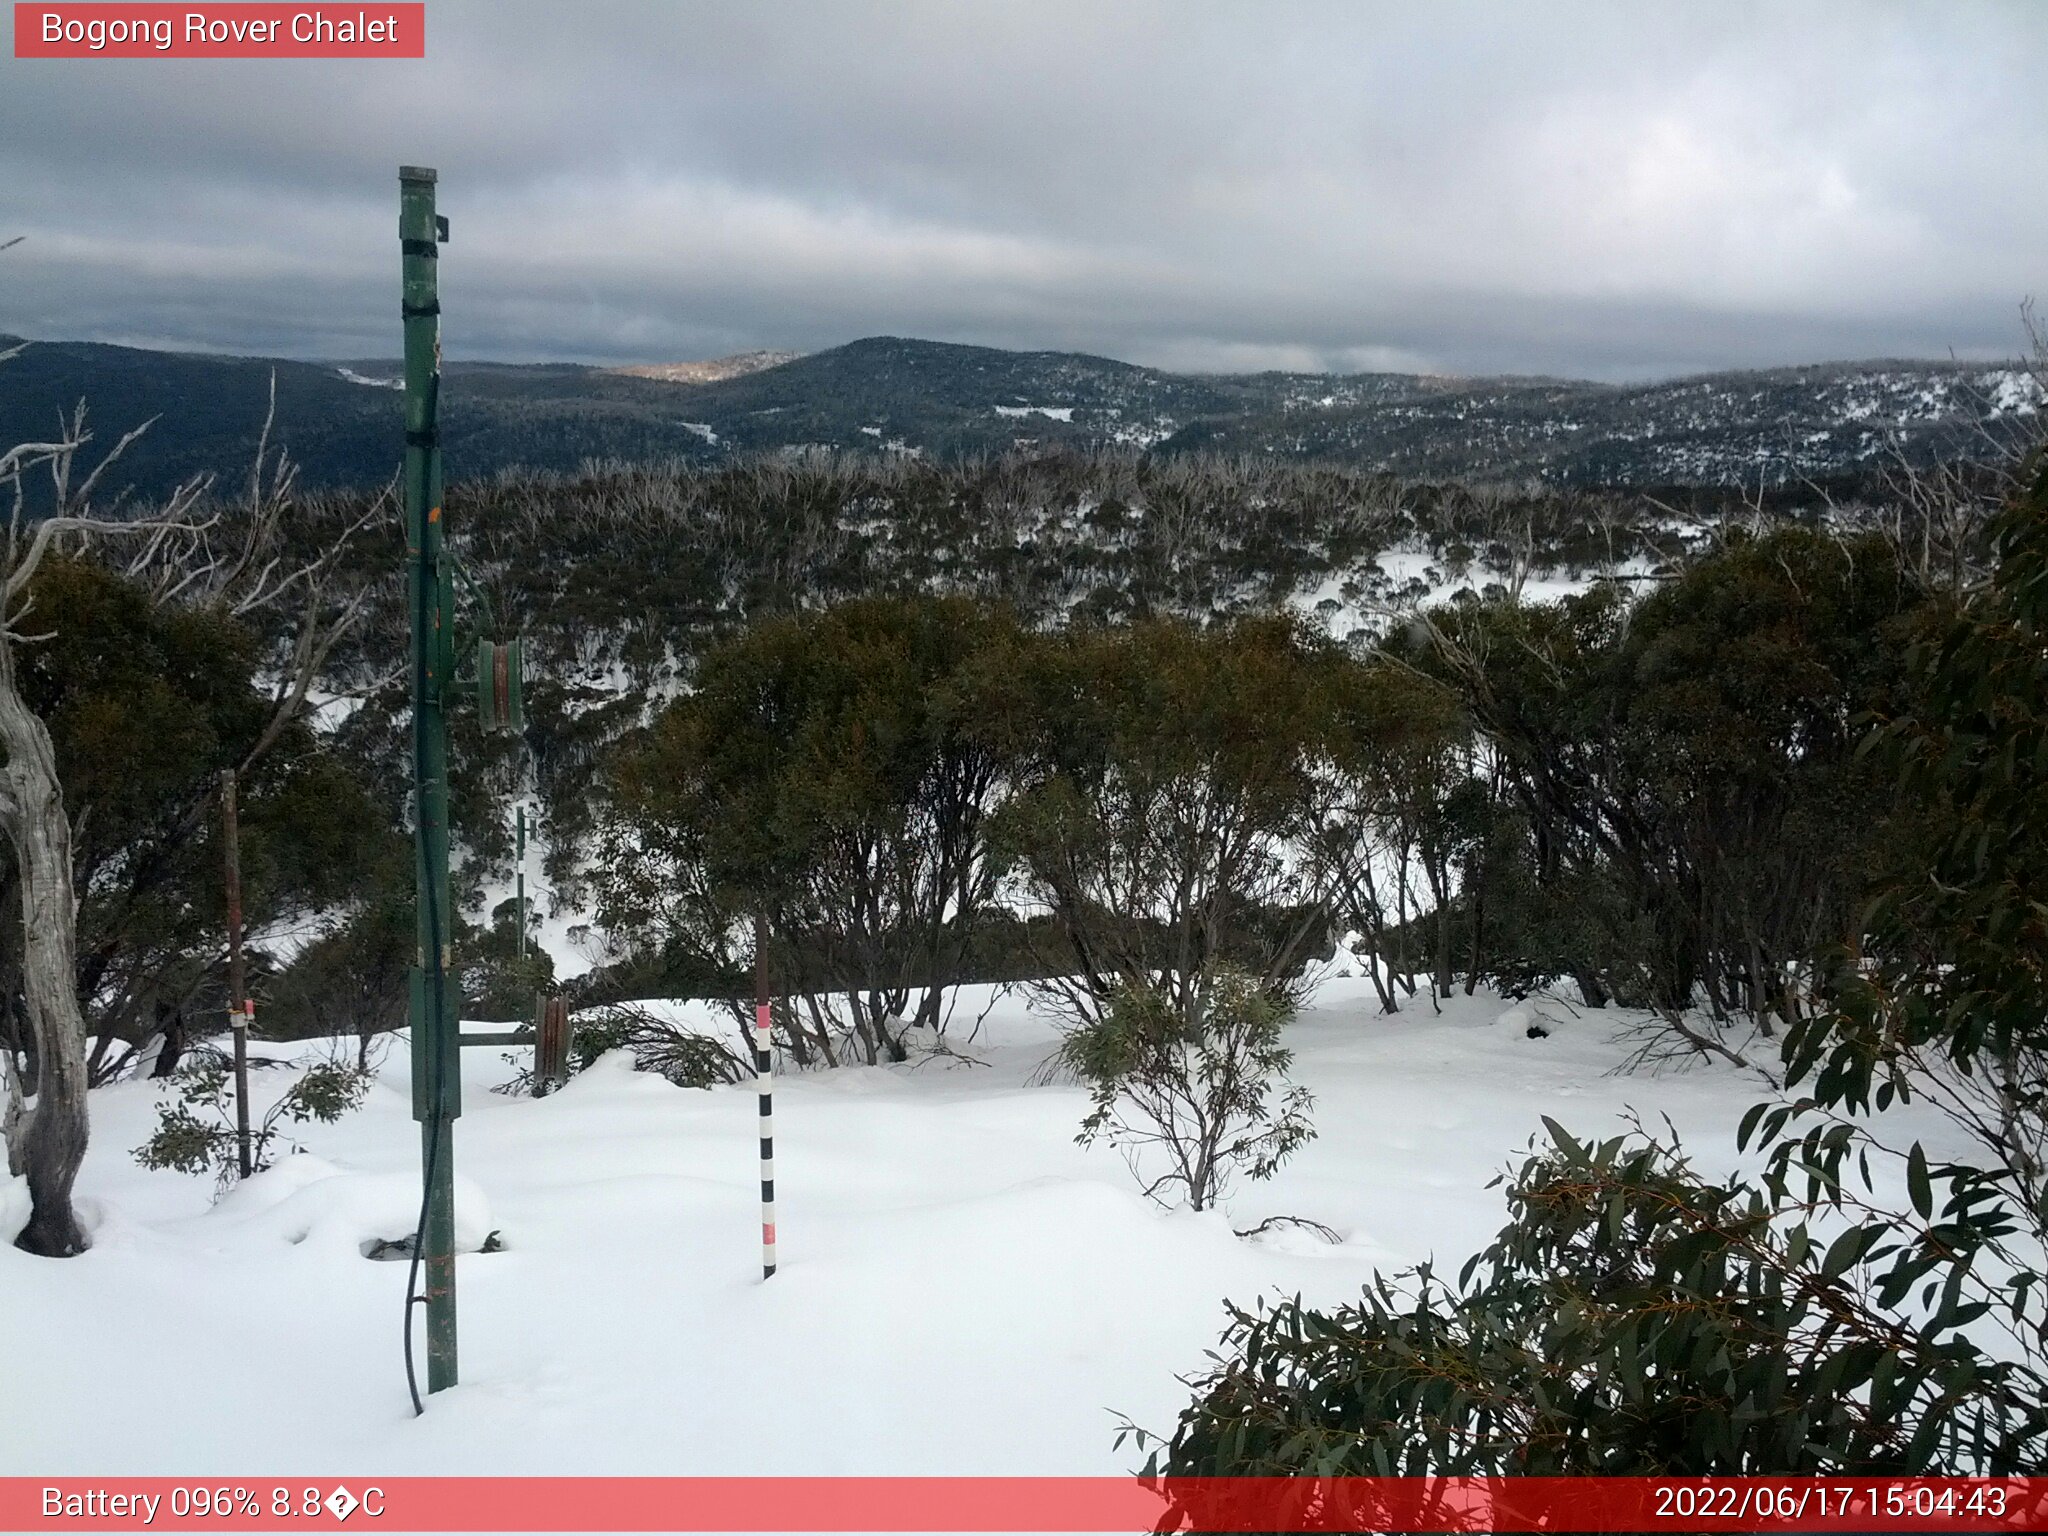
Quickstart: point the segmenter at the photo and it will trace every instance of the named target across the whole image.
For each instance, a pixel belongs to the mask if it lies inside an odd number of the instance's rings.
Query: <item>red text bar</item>
[[[16,58],[422,58],[425,50],[425,3],[374,3],[367,4],[221,4],[15,3],[14,8],[14,51]]]
[[[1250,1478],[1168,1479],[1149,1484],[1130,1478],[693,1478],[403,1477],[295,1478],[268,1476],[204,1480],[173,1478],[0,1478],[0,1530],[418,1531],[933,1532],[1359,1531],[1794,1532],[2024,1532],[2048,1529],[2048,1478],[1987,1480],[1883,1477],[1672,1478]]]

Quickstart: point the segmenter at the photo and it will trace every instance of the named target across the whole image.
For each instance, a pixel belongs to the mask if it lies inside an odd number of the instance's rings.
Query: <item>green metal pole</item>
[[[406,166],[400,170],[406,420],[404,477],[409,553],[418,960],[413,975],[411,1019],[415,1118],[422,1124],[423,1220],[419,1241],[424,1251],[429,1393],[455,1385],[458,1378],[453,1206],[453,1121],[460,1113],[457,1012],[451,986],[446,703],[453,665],[452,614],[443,554],[442,475],[438,431],[438,395],[441,370],[437,254],[443,227],[435,213],[436,171]]]

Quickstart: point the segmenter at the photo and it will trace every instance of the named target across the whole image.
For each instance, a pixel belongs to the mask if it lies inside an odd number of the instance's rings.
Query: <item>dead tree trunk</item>
[[[21,888],[24,935],[22,978],[25,1009],[37,1049],[33,1106],[10,1106],[9,1168],[27,1180],[33,1210],[15,1245],[29,1252],[57,1258],[79,1254],[89,1245],[72,1207],[72,1190],[87,1144],[86,1028],[76,995],[75,918],[70,827],[57,777],[53,745],[42,721],[25,705],[17,685],[13,640],[0,625],[0,749],[7,759],[0,769],[0,827],[14,851]]]

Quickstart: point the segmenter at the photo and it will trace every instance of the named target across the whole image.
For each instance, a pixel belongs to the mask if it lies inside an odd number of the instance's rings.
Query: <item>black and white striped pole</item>
[[[766,946],[767,928],[765,917],[756,914],[754,929],[754,948],[756,989],[754,1043],[759,1109],[759,1139],[761,1203],[762,1268],[764,1280],[774,1275],[777,1269],[772,1100],[773,1090],[771,1015]]]

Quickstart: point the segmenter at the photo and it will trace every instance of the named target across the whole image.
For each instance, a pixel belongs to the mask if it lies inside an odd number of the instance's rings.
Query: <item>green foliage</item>
[[[1434,618],[1411,655],[1455,689],[1493,754],[1497,791],[1521,826],[1520,847],[1497,842],[1465,874],[1493,872],[1498,893],[1511,898],[1491,936],[1473,936],[1482,974],[1530,974],[1569,954],[1589,996],[1680,1013],[1702,999],[1713,1012],[1796,1022],[1804,1008],[1789,980],[1819,949],[1851,939],[1873,871],[1916,812],[1877,765],[1857,751],[1864,718],[1896,705],[1907,683],[1907,654],[1934,611],[1889,543],[1782,528],[1757,537],[1736,534],[1635,604],[1611,584],[1556,604],[1470,603]],[[1574,920],[1591,907],[1612,919],[1593,926]]]
[[[1203,1379],[1163,1454],[1168,1475],[1563,1475],[2032,1472],[2048,1454],[2048,1401],[2039,1375],[1981,1350],[1964,1331],[1977,1312],[1946,1288],[1921,1317],[1898,1314],[1899,1279],[1927,1265],[1952,1275],[1960,1259],[1942,1252],[1938,1236],[1873,1219],[1830,1228],[1810,1223],[1804,1206],[1767,1187],[1700,1180],[1675,1148],[1638,1135],[1584,1146],[1552,1123],[1551,1144],[1524,1162],[1508,1190],[1511,1221],[1451,1285],[1424,1266],[1407,1286],[1379,1278],[1357,1305],[1323,1313],[1295,1301],[1234,1315],[1220,1364]]]
[[[1237,1169],[1263,1180],[1315,1134],[1306,1116],[1313,1099],[1300,1085],[1280,1089],[1293,1054],[1279,1042],[1291,1008],[1244,974],[1222,969],[1210,977],[1190,1012],[1141,982],[1123,986],[1100,1015],[1067,1030],[1057,1061],[1090,1088],[1093,1106],[1077,1139],[1084,1146],[1102,1137],[1123,1151],[1153,1199],[1176,1190],[1196,1210],[1212,1208]],[[1167,1167],[1147,1179],[1147,1165],[1162,1161]]]
[[[2000,558],[1991,590],[1918,649],[1912,699],[1869,743],[1872,763],[1899,776],[1902,793],[1921,809],[1915,836],[1900,841],[1860,939],[1840,957],[1833,976],[1834,1006],[1805,1021],[1787,1040],[1788,1076],[1804,1095],[1795,1110],[1776,1110],[1757,1132],[1767,1138],[1791,1126],[1778,1150],[1780,1177],[1804,1173],[1841,1200],[1851,1173],[1888,1152],[1851,1119],[1915,1097],[1939,1110],[1974,1150],[1968,1157],[1940,1158],[1916,1144],[1900,1153],[1919,1214],[1933,1214],[1936,1187],[1946,1190],[1938,1218],[1968,1247],[1986,1249],[2014,1273],[1996,1308],[2036,1363],[2048,1363],[2048,1303],[2044,1303],[2041,1253],[2048,1244],[2048,983],[2041,964],[2048,933],[2048,644],[2048,466],[2038,464],[2030,485],[1993,528]]]
[[[1726,777],[1776,801],[1781,832],[1796,824],[1787,801],[1845,794],[1858,775],[1894,770],[1917,814],[1893,822],[1896,864],[1831,977],[1824,1005],[1796,1023],[1784,1043],[1788,1095],[1751,1109],[1737,1144],[1762,1152],[1762,1175],[1717,1184],[1694,1176],[1677,1150],[1639,1134],[1585,1147],[1553,1123],[1550,1146],[1522,1165],[1509,1192],[1510,1222],[1450,1287],[1424,1267],[1406,1287],[1379,1279],[1357,1306],[1323,1314],[1294,1303],[1254,1314],[1235,1308],[1225,1353],[1165,1449],[1168,1473],[1555,1474],[2030,1473],[2048,1458],[2048,1324],[2043,1305],[2048,990],[2041,973],[2048,804],[2038,792],[2048,751],[2048,469],[1996,525],[2000,561],[1991,591],[1950,616],[1899,605],[1894,570],[1836,573],[1837,553],[1780,540],[1766,570],[1740,549],[1692,591],[1659,602],[1638,641],[1636,783],[1690,812]],[[1976,1151],[1947,1157],[1883,1136],[1882,1112],[1913,1097],[1933,1102]],[[1852,716],[1858,698],[1902,704],[1854,759]],[[1732,857],[1744,844],[1712,815],[1696,847]],[[1786,866],[1814,896],[1812,852],[1795,846]],[[1732,605],[1748,618],[1698,627],[1682,616]],[[1889,1159],[1902,1179],[1903,1208],[1873,1166]],[[1811,605],[1787,599],[1779,578],[1819,589]],[[1508,736],[1525,750],[1547,750],[1537,731]],[[1583,769],[1567,752],[1543,772]]]
[[[222,995],[218,956],[224,917],[219,841],[219,775],[248,756],[269,718],[272,703],[258,685],[261,642],[244,624],[217,608],[159,604],[142,586],[86,558],[51,556],[31,583],[32,624],[49,637],[21,653],[24,697],[48,725],[72,823],[75,879],[80,898],[77,935],[78,991],[97,1038],[94,1069],[109,1064],[115,1039],[139,1039],[155,1026],[159,1009],[207,1009]],[[244,911],[251,928],[346,900],[369,878],[386,821],[359,778],[301,724],[288,726],[238,786]],[[17,963],[18,939],[0,939],[0,986]],[[0,871],[0,904],[17,903],[12,865]]]
[[[638,1021],[634,1011],[626,1009],[598,1011],[589,1017],[577,1017],[572,1035],[570,1066],[571,1075],[587,1070],[597,1061],[613,1051],[630,1047]]]
[[[140,1166],[195,1174],[214,1173],[217,1190],[224,1190],[238,1178],[240,1149],[231,1061],[215,1051],[187,1060],[172,1080],[170,1097],[159,1101],[157,1128],[133,1154]],[[313,1122],[330,1124],[360,1105],[375,1077],[370,1071],[330,1060],[306,1068],[261,1117],[252,1116],[250,1144],[252,1172],[270,1167],[275,1146],[285,1127]]]
[[[410,971],[417,954],[410,851],[396,832],[386,831],[386,853],[364,896],[337,926],[300,949],[272,978],[259,1016],[265,1036],[278,1039],[355,1035],[361,1043],[358,1063],[366,1065],[371,1040],[406,1026],[410,1002]]]
[[[873,599],[761,623],[706,656],[692,692],[669,707],[615,773],[600,890],[606,924],[698,967],[739,978],[752,958],[751,918],[761,916],[781,954],[801,969],[778,971],[780,987],[802,991],[816,1018],[837,1020],[870,1060],[903,1059],[902,1021],[942,1023],[942,992],[955,981],[996,883],[982,827],[997,784],[998,759],[973,728],[990,678],[1002,675],[1019,633],[1008,613],[963,599]]]
[[[1315,783],[1306,840],[1334,904],[1366,939],[1368,962],[1406,973],[1433,962],[1441,988],[1448,989],[1453,892],[1458,864],[1475,865],[1472,850],[1487,842],[1487,827],[1500,813],[1474,776],[1474,737],[1469,713],[1456,691],[1391,652],[1324,670],[1323,704],[1328,713],[1320,743],[1323,771]],[[1419,934],[1407,925],[1424,894],[1411,888],[1411,868],[1417,864],[1433,911],[1430,934]],[[1388,1012],[1397,1007],[1394,993],[1375,968],[1374,979]]]
[[[988,712],[988,727],[1014,787],[989,826],[990,841],[1026,900],[1051,912],[1069,955],[1060,972],[1033,983],[1036,1001],[1073,1025],[1096,1021],[1127,987],[1154,992],[1192,1022],[1200,999],[1225,968],[1248,973],[1261,990],[1290,995],[1328,928],[1319,872],[1292,855],[1312,806],[1322,723],[1321,671],[1337,663],[1284,618],[1262,618],[1202,629],[1180,620],[1152,619],[1117,628],[1089,625],[1034,639]]]
[[[538,926],[538,916],[529,906],[527,939],[521,954],[517,900],[509,898],[499,904],[488,927],[463,935],[458,973],[466,1002],[480,1018],[532,1023],[537,996],[554,991],[555,977],[552,955],[534,939],[532,930]]]

